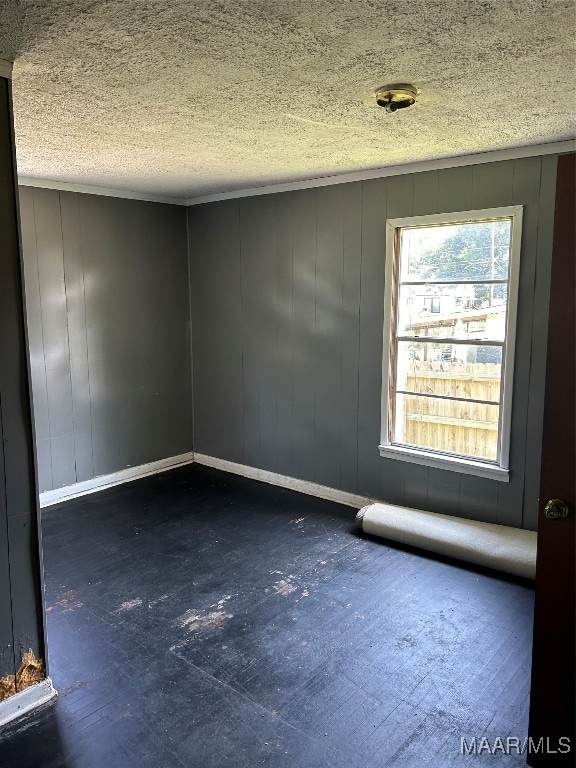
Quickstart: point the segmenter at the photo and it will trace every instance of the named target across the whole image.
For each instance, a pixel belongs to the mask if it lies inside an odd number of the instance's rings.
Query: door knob
[[[563,500],[559,499],[550,499],[546,505],[544,511],[546,518],[553,520],[567,517],[569,513],[569,508]]]

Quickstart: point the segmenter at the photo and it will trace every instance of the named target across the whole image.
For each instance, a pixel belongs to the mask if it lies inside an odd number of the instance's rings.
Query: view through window
[[[512,244],[515,213],[485,218],[478,212],[478,220],[434,222],[434,217],[389,222],[393,236],[389,238],[393,262],[388,272],[389,288],[386,305],[388,342],[384,398],[386,416],[381,449],[397,446],[506,467],[507,458],[507,432],[509,428],[510,379],[512,368],[514,307],[510,300],[511,282],[515,300],[516,284]]]

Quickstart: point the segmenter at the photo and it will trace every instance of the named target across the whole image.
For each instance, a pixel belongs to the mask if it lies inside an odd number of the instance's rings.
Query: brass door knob
[[[559,499],[550,499],[546,505],[544,511],[546,518],[553,520],[567,517],[569,513],[569,508],[563,500]]]

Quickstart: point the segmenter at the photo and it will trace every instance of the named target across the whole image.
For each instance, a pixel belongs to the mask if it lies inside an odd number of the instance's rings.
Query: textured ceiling
[[[14,59],[13,87],[19,173],[50,179],[185,197],[501,148],[566,139],[575,135],[575,0],[235,0],[2,0],[0,11],[0,57]],[[416,106],[389,116],[369,98],[373,89],[382,83],[408,80],[422,89]]]

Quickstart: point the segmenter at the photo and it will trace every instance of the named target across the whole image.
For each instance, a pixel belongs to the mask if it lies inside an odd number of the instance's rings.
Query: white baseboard
[[[185,454],[130,468],[53,490],[46,491],[40,494],[40,507],[44,508],[67,500],[75,498],[191,463],[197,463],[270,484],[282,487],[356,508],[361,508],[377,500],[371,498],[264,470],[197,453],[190,452]]]
[[[75,498],[161,472],[192,463],[194,459],[194,453],[190,452],[154,462],[125,469],[111,474],[105,475],[64,487],[40,493],[40,507],[47,507],[69,499]]]
[[[57,696],[57,692],[54,688],[50,678],[47,678],[17,693],[0,703],[0,727],[5,725],[48,702]]]
[[[328,500],[356,508],[360,508],[374,502],[374,499],[314,483],[282,475],[272,472],[197,453],[194,453],[194,462],[242,476]]]

